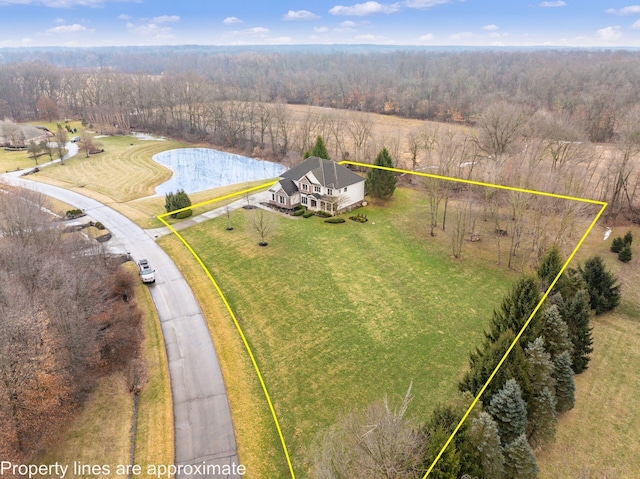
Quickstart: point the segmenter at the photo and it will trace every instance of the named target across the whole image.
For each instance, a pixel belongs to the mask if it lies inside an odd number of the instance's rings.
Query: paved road
[[[211,464],[226,465],[239,464],[235,436],[225,389],[216,353],[203,316],[188,284],[168,255],[143,230],[121,214],[94,200],[64,189],[19,178],[14,173],[2,176],[7,183],[36,190],[82,209],[94,220],[102,222],[114,236],[109,242],[130,253],[134,259],[147,258],[156,271],[156,283],[149,288],[159,314],[168,357],[173,399],[175,432],[175,460],[177,465],[194,465]],[[204,478],[235,477],[241,476],[199,476]],[[178,474],[178,478],[187,478]]]

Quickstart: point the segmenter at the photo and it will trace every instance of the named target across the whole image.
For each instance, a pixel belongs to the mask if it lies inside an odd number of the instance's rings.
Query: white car
[[[137,262],[141,279],[143,283],[155,283],[155,271],[150,266],[148,260],[142,259]]]

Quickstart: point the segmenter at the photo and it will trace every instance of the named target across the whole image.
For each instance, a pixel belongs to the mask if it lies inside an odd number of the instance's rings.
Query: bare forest
[[[135,276],[123,269],[118,262],[101,250],[96,243],[72,233],[65,233],[48,210],[44,197],[38,193],[16,190],[3,186],[0,192],[0,362],[0,455],[7,460],[25,461],[59,438],[59,433],[70,421],[94,387],[98,378],[115,371],[122,371],[128,379],[130,391],[135,394],[144,382],[144,368],[137,356],[141,339],[140,322],[141,314],[133,297]]]
[[[440,174],[527,187],[576,196],[586,195],[609,202],[608,217],[640,222],[635,195],[640,178],[637,164],[640,141],[640,53],[627,51],[545,50],[513,51],[479,50],[449,51],[391,48],[284,48],[134,47],[119,49],[70,49],[34,50],[19,57],[15,51],[6,50],[0,70],[0,117],[21,121],[50,120],[54,118],[82,118],[85,124],[104,134],[124,133],[136,129],[214,145],[249,155],[293,163],[311,148],[318,134],[322,136],[333,159],[371,162],[382,146],[386,146],[398,166]],[[413,120],[412,127],[403,126],[380,133],[373,118],[363,112]],[[433,195],[445,197],[444,203],[434,198],[434,208],[447,205],[448,192],[426,185]]]

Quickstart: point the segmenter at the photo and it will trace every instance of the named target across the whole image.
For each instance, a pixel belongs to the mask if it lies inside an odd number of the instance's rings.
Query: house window
[[[314,186],[314,192],[316,193],[320,193],[321,191],[321,187],[319,186]]]
[[[281,204],[285,204],[286,202],[285,198],[286,197],[282,196],[277,197],[279,198],[279,203]]]
[[[332,189],[328,189],[327,192],[328,195],[332,195]]]
[[[347,191],[347,187],[345,187],[344,190],[345,194]]]
[[[272,201],[275,201],[275,194],[272,193],[271,197]]]
[[[305,205],[309,204],[308,203],[308,198],[306,196],[302,196],[301,199],[301,203]]]
[[[308,189],[308,185],[306,184],[302,184],[302,189],[305,191],[309,190]]]

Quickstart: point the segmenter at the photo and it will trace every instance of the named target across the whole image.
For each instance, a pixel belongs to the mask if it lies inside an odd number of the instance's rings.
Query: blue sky
[[[209,44],[213,45],[341,43],[348,44],[561,46],[640,47],[640,4],[611,0],[401,0],[397,2],[324,0],[300,1],[230,0],[0,0],[0,47],[35,46],[92,46]]]

